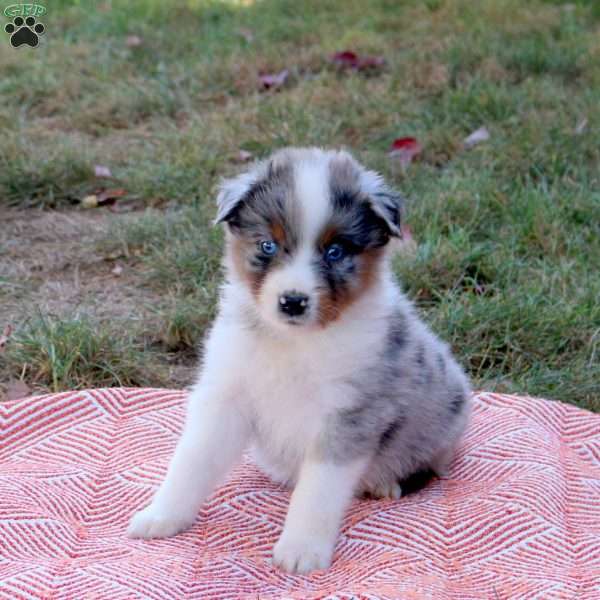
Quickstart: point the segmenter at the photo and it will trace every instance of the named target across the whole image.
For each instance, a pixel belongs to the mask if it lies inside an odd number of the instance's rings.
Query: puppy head
[[[278,328],[326,326],[339,318],[348,307],[371,288],[379,275],[384,258],[384,249],[390,238],[400,234],[400,196],[389,189],[379,174],[362,167],[346,152],[291,148],[279,151],[247,172],[222,184],[217,200],[218,208],[216,223],[225,222],[227,227],[227,263],[231,278],[249,288],[260,319]]]

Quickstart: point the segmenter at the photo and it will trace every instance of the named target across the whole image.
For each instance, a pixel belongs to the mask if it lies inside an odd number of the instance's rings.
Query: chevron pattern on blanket
[[[331,570],[307,576],[290,576],[271,567],[269,561],[273,544],[281,531],[290,493],[274,484],[246,457],[204,507],[192,529],[171,539],[147,541],[128,539],[124,534],[131,514],[146,504],[163,475],[182,424],[186,394],[178,391],[143,389],[108,389],[64,393],[0,403],[0,598],[105,598],[113,600],[134,598],[267,599],[433,598],[437,599],[600,598],[600,417],[568,405],[539,399],[484,393],[477,394],[472,422],[448,476],[401,500],[355,500],[347,514]]]

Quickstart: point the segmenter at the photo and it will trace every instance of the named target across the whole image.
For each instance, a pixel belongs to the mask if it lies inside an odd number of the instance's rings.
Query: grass
[[[0,43],[0,129],[0,206],[31,209],[78,211],[81,198],[103,185],[93,174],[93,164],[109,165],[116,185],[152,208],[129,219],[115,215],[108,234],[95,243],[99,253],[141,273],[132,289],[149,308],[138,329],[117,328],[110,345],[110,363],[132,365],[131,383],[171,384],[168,366],[175,356],[187,362],[214,314],[222,236],[210,227],[215,186],[219,178],[240,168],[234,160],[241,148],[259,157],[289,143],[350,147],[364,163],[383,172],[408,198],[406,219],[418,244],[415,253],[399,255],[394,264],[402,284],[433,328],[450,342],[480,388],[552,397],[600,412],[600,275],[591,266],[600,262],[600,14],[595,1],[439,0],[398,2],[375,0],[367,11],[359,0],[306,0],[302,2],[192,0],[176,4],[137,0],[130,2],[53,2],[44,18],[47,30],[42,47],[17,51]],[[19,331],[0,363],[0,377],[17,377],[43,354],[43,344],[23,343],[44,336],[25,312],[11,316]],[[111,378],[81,362],[77,376],[55,377],[50,367],[35,370],[37,381],[50,387],[116,384],[125,377]],[[386,57],[385,68],[374,73],[336,71],[327,58],[342,49]],[[402,136],[417,136],[425,151],[404,173],[386,155],[392,140]],[[86,322],[90,336],[105,344],[104,332],[115,330],[113,321],[91,311]],[[289,69],[289,78],[279,91],[260,91],[258,74]],[[467,151],[461,141],[481,125],[490,130],[490,140]],[[0,278],[0,303],[20,282]],[[152,366],[144,362],[145,347],[155,352]],[[141,45],[127,45],[130,35],[139,36]],[[163,360],[163,376],[153,363]],[[78,345],[64,332],[65,344]]]
[[[152,370],[156,368],[148,358],[148,353],[135,341],[126,337],[116,338],[108,331],[97,328],[85,317],[77,317],[66,320],[59,320],[40,315],[21,327],[8,347],[6,361],[21,367],[21,375],[34,386],[42,381],[52,392],[100,386],[130,386],[151,385],[157,381]]]

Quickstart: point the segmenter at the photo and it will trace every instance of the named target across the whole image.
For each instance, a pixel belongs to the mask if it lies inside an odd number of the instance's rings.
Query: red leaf
[[[276,89],[282,86],[288,78],[289,72],[286,68],[278,73],[270,74],[259,74],[259,80],[262,85],[264,89]]]
[[[362,70],[375,69],[383,66],[385,59],[380,56],[361,56],[352,51],[346,50],[347,51],[336,52],[331,58],[332,62],[341,69],[347,69]]]
[[[357,68],[360,60],[358,55],[354,52],[350,51],[343,51],[335,53],[332,57],[332,61],[339,66],[343,68]]]
[[[418,140],[412,137],[404,137],[402,138],[398,138],[393,141],[390,151],[390,156],[398,159],[403,167],[408,167],[414,158],[421,153],[423,148]]]

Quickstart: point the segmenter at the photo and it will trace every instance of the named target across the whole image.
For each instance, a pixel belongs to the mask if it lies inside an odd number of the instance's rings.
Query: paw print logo
[[[11,35],[10,40],[11,45],[16,48],[24,44],[35,47],[39,44],[39,36],[43,34],[45,30],[44,26],[41,22],[36,23],[36,19],[32,16],[28,16],[25,20],[20,15],[14,18],[12,23],[5,24],[5,32]]]

